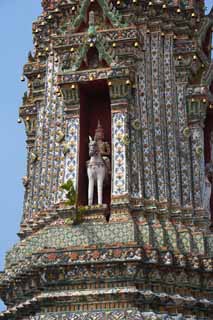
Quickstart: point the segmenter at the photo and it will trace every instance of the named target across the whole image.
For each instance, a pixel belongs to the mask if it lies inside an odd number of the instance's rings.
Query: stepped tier
[[[80,225],[66,225],[67,217],[71,210],[60,210],[56,213],[50,225],[42,228],[16,245],[7,255],[6,260],[5,270],[0,277],[0,286],[1,294],[8,305],[8,311],[0,314],[2,319],[11,319],[15,316],[24,318],[31,314],[31,320],[50,319],[110,319],[188,319],[191,314],[188,310],[193,306],[193,315],[199,315],[199,319],[203,319],[213,312],[213,283],[212,279],[213,267],[213,259],[209,253],[207,245],[207,237],[195,227],[190,229],[179,222],[163,219],[154,213],[148,215],[143,212],[131,213],[121,209],[113,214],[111,220],[107,222],[104,215],[104,209],[89,209]],[[213,238],[209,236],[209,245]]]

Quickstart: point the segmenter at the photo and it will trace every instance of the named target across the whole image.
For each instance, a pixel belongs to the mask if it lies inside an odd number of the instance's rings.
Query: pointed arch
[[[124,23],[122,23],[122,17],[118,10],[113,6],[113,4],[110,5],[106,0],[96,0],[99,5],[102,9],[104,18],[108,18],[111,23],[113,27],[123,27],[128,26]],[[83,0],[80,8],[79,13],[72,23],[72,27],[75,29],[79,28],[82,22],[85,22],[86,24],[87,12],[89,7],[91,3],[91,1],[89,0]]]
[[[96,43],[94,47],[97,49],[98,53],[99,61],[105,60],[104,61],[109,65],[107,66],[112,66],[114,62],[115,64],[114,57],[115,57],[114,52],[110,52],[110,54],[107,49],[101,41],[100,41]],[[78,56],[77,54],[77,59],[74,63],[72,69],[72,71],[77,71],[81,66],[83,61],[87,59],[87,54],[90,48],[90,46],[88,43],[84,43],[79,49]]]

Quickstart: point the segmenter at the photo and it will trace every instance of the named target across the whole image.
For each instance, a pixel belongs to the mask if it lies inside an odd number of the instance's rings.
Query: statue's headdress
[[[96,140],[100,137],[102,137],[103,140],[104,136],[104,130],[101,125],[100,122],[100,120],[98,120],[98,124],[96,129],[95,134],[94,140]]]

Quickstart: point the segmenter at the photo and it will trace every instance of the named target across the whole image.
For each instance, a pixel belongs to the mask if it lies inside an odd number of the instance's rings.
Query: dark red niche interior
[[[213,131],[213,111],[212,109],[208,109],[206,118],[205,122],[204,135],[204,150],[205,160],[205,164],[209,163],[211,160],[211,131]],[[210,201],[211,215],[211,220],[213,223],[213,192],[212,192]],[[213,183],[213,181],[210,182]]]
[[[103,140],[108,141],[111,147],[111,108],[108,84],[106,80],[93,81],[80,85],[79,89],[80,93],[80,144],[79,165],[78,200],[79,205],[87,205],[88,191],[88,180],[86,166],[86,161],[89,160],[88,148],[89,140],[89,136],[94,137],[97,126],[99,119],[104,131],[105,136]],[[111,185],[104,186],[103,201],[104,204],[110,204]],[[97,191],[95,187],[94,205],[97,203]]]
[[[213,95],[213,80],[210,85],[210,91]]]
[[[211,137],[211,131],[213,131],[213,111],[212,109],[208,109],[206,118],[205,122],[204,135],[204,141],[205,149],[204,147],[205,153],[205,162],[206,164],[210,162],[211,158],[211,141],[210,143]]]
[[[203,50],[208,58],[209,56],[210,58],[211,53],[211,49],[210,48],[212,33],[211,29],[210,27],[206,34],[206,36],[203,43]]]

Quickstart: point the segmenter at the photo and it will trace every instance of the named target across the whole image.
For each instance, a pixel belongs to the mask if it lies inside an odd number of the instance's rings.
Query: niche
[[[108,84],[106,80],[99,80],[97,81],[92,81],[82,84],[81,83],[79,87],[80,97],[80,140],[79,163],[78,195],[78,201],[80,205],[88,205],[88,181],[86,163],[89,159],[89,135],[94,139],[95,132],[99,121],[104,131],[104,141],[108,142],[111,150],[111,108],[109,90]],[[104,185],[103,194],[103,203],[108,205],[110,204],[111,188],[111,181]],[[97,190],[95,186],[94,199],[94,204],[97,204]],[[111,154],[110,156],[110,162],[111,160]]]

